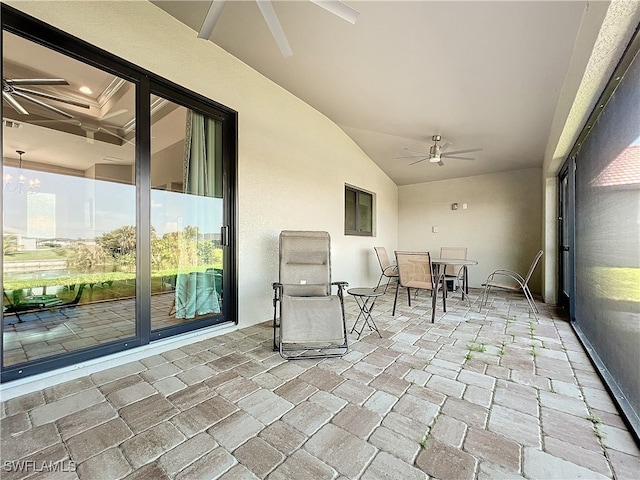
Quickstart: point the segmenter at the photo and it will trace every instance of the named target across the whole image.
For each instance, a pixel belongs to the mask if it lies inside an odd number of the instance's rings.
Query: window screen
[[[638,373],[640,362],[640,165],[640,61],[636,57],[596,123],[592,128],[576,158],[575,269],[575,328],[591,347],[606,379],[629,405],[621,405],[632,410],[626,414],[636,426],[640,409],[640,377]]]

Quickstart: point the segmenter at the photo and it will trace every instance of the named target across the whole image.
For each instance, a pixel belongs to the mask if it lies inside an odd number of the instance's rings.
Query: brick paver
[[[350,352],[341,359],[285,361],[272,351],[270,321],[232,332],[3,401],[0,408],[3,479],[40,478],[33,468],[39,462],[67,468],[54,478],[77,479],[271,479],[407,479],[580,478],[635,479],[640,468],[640,450],[568,323],[551,307],[539,303],[539,319],[531,317],[521,296],[495,293],[482,311],[450,294],[444,315],[439,304],[435,323],[431,324],[430,299],[419,296],[410,308],[403,301],[395,317],[391,316],[392,294],[378,299],[374,318],[382,336],[366,331],[360,339],[350,335]],[[353,299],[346,299],[348,329],[359,312]]]

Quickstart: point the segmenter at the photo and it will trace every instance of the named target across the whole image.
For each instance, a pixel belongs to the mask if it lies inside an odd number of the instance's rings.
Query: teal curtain
[[[184,194],[193,195],[222,198],[222,189],[221,134],[221,123],[191,110],[187,111],[184,162]],[[176,285],[175,318],[193,318],[197,315],[203,315],[220,312],[220,299],[215,287],[215,275],[213,271],[198,271],[197,244],[200,240],[199,232],[188,231],[180,232],[183,237],[181,244],[184,248],[181,257]],[[206,224],[207,211],[198,211],[197,215],[203,220],[200,224]]]
[[[192,111],[188,111],[186,125],[184,176],[185,193],[218,198],[222,198],[222,177],[221,144],[216,140],[221,138],[221,123]]]

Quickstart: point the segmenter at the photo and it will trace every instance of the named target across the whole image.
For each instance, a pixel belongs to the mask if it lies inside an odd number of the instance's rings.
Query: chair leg
[[[379,279],[375,288],[377,289],[380,285],[381,282],[384,275],[384,273],[382,273],[379,278]]]
[[[485,287],[479,298],[479,313],[484,305],[485,306],[488,299],[488,295],[490,287],[489,286],[485,284]]]
[[[432,296],[432,323],[436,322],[435,321],[436,299],[437,301],[437,291],[435,292],[432,291],[431,294],[432,292],[431,298]]]
[[[390,284],[393,277],[388,277],[388,280],[385,286],[384,292],[386,295],[386,292]]]
[[[538,310],[536,306],[535,307],[535,302],[531,293],[529,289],[525,286],[523,289],[524,295],[527,300],[528,303],[530,308],[534,314],[534,316],[537,320],[537,316]]]
[[[531,306],[535,313],[538,313],[538,310],[536,304],[535,306],[535,301],[531,292],[528,286],[523,287],[526,289],[526,294],[528,294],[528,299]]]
[[[407,287],[408,299],[408,305],[410,308],[411,304],[411,301],[410,288]]]
[[[395,314],[397,299],[399,287],[399,282],[396,283],[396,288],[393,307],[392,314],[393,317]]]

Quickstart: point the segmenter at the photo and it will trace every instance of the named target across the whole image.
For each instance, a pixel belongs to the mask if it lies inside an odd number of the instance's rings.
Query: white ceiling
[[[569,148],[621,52],[609,36],[602,39],[604,13],[595,16],[594,11],[605,11],[609,2],[565,1],[347,1],[361,13],[354,26],[307,0],[271,1],[294,54],[285,58],[281,54],[254,0],[227,1],[210,40],[326,115],[346,132],[381,169],[399,185],[541,166],[546,152],[557,152],[559,142]],[[122,158],[121,163],[132,163],[134,155],[131,143],[93,145],[85,140],[86,130],[77,123],[98,124],[132,140],[133,132],[125,129],[134,122],[133,90],[126,85],[110,91],[113,80],[97,70],[5,33],[4,75],[17,77],[68,78],[72,85],[48,88],[54,93],[88,101],[91,111],[66,107],[78,121],[23,126],[21,130],[4,129],[4,157],[17,158],[17,148],[30,152],[24,157],[83,169],[70,163],[75,158],[92,165],[108,158]],[[475,161],[445,159],[443,167],[425,161],[411,166],[413,159],[392,159],[407,154],[405,148],[428,152],[433,134],[443,135],[442,143],[451,142],[450,151],[480,147],[484,150],[470,154]],[[151,2],[193,29],[196,37],[211,1],[164,0]],[[640,2],[616,2],[626,6],[608,21],[629,38],[627,21],[636,26],[640,17]],[[76,137],[64,152],[52,150],[54,129],[63,128]],[[33,116],[19,115],[5,104],[4,117],[25,122],[48,114],[30,105]],[[595,44],[600,42],[599,63],[590,62],[591,73],[584,75]],[[91,86],[96,94],[88,96],[77,91],[81,83]],[[570,106],[581,95],[581,110]],[[35,71],[28,65],[41,65],[44,71]],[[166,146],[156,139],[154,149]],[[112,113],[125,110],[124,114],[108,118]],[[591,89],[583,88],[587,78]]]
[[[255,1],[227,1],[211,37],[212,41],[317,109],[336,123],[399,185],[531,167],[542,165],[560,97],[576,93],[563,91],[572,60],[593,47],[594,37],[582,45],[577,40],[588,1],[346,1],[361,13],[354,26],[308,1],[271,1],[293,51],[293,56],[282,57]],[[426,161],[411,166],[412,159],[391,159],[407,153],[404,148],[428,152],[433,134],[442,134],[443,142],[451,142],[450,151],[481,147],[482,151],[471,154],[476,161],[448,159],[442,167]],[[163,1],[153,3],[198,32],[209,7],[210,1]]]

